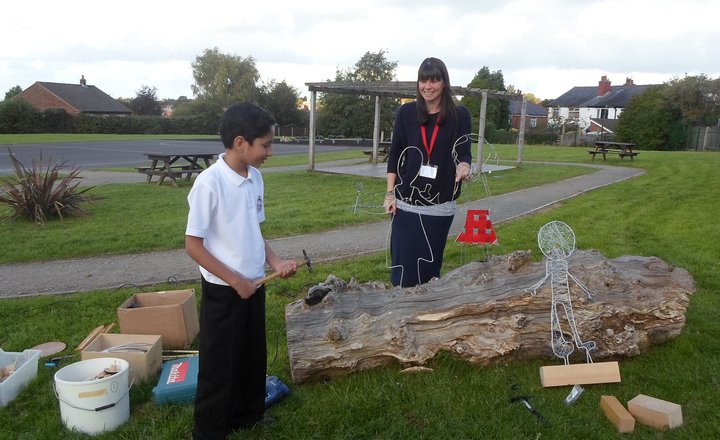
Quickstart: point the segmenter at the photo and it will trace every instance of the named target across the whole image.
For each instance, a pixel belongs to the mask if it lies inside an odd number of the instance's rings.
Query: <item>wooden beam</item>
[[[615,396],[602,395],[600,401],[600,405],[605,414],[612,423],[617,427],[619,432],[621,433],[634,432],[635,420],[631,414],[627,410],[618,400]]]
[[[681,405],[641,394],[640,394],[628,402],[628,409],[630,413],[639,423],[659,429],[674,428],[683,425]]]
[[[621,381],[618,362],[612,361],[610,362],[604,362],[540,367],[540,372],[542,387],[548,387],[580,384],[612,383]]]

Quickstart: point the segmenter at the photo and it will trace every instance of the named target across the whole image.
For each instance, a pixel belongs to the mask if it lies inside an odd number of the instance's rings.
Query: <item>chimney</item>
[[[85,80],[84,75],[81,75],[80,84],[81,86],[86,87],[86,78]]]
[[[600,80],[598,86],[598,91],[597,95],[602,96],[606,94],[611,91],[611,83],[608,79],[606,75],[603,75]]]
[[[626,77],[626,81],[624,85],[625,86],[633,86],[634,84],[633,79],[628,77]]]

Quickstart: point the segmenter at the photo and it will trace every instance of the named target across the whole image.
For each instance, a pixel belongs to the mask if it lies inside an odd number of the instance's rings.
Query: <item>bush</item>
[[[10,99],[0,103],[0,133],[5,134],[10,134],[33,133],[42,132],[42,115],[35,107],[23,100],[19,99]]]
[[[16,178],[3,182],[0,197],[0,203],[11,208],[12,213],[3,217],[6,219],[15,220],[26,218],[38,223],[42,223],[52,218],[62,218],[67,215],[84,215],[87,213],[78,205],[90,199],[84,194],[90,187],[78,191],[79,179],[79,169],[75,166],[67,176],[61,177],[60,172],[66,163],[62,162],[43,164],[42,156],[38,162],[33,161],[32,169],[26,168],[14,155],[8,147],[9,155],[13,164]]]

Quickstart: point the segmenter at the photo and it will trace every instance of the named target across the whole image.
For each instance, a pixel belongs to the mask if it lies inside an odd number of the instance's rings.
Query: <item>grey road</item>
[[[160,153],[164,152],[191,153],[221,153],[224,149],[220,140],[124,140],[120,141],[80,142],[33,144],[0,144],[0,175],[12,173],[12,164],[10,160],[8,148],[26,167],[31,167],[33,159],[38,162],[42,156],[44,163],[64,162],[67,167],[76,166],[81,169],[91,169],[144,166],[148,164],[148,160],[143,153]],[[281,155],[305,153],[309,150],[307,144],[295,144],[274,142],[273,147],[273,155]],[[362,146],[335,145],[331,144],[317,144],[315,152],[340,151],[363,148]]]

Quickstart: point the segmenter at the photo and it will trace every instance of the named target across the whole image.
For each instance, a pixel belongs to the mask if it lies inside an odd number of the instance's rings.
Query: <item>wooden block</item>
[[[80,352],[84,350],[99,334],[103,333],[107,333],[114,326],[114,322],[109,324],[99,326],[92,331],[76,348],[76,351]]]
[[[621,381],[618,362],[617,361],[607,362],[591,363],[540,367],[541,384],[545,387],[602,383],[612,383]]]
[[[639,394],[628,402],[628,411],[639,423],[659,429],[674,428],[683,424],[681,406],[677,404],[641,394]]]
[[[608,418],[618,429],[620,433],[634,432],[635,420],[633,417],[618,400],[615,396],[602,395],[600,401],[600,405],[605,414]]]

